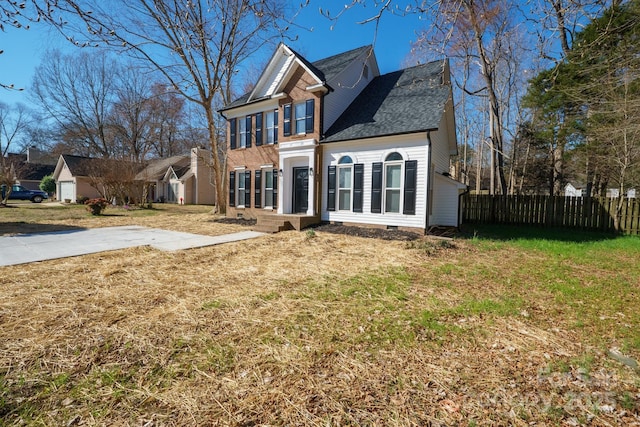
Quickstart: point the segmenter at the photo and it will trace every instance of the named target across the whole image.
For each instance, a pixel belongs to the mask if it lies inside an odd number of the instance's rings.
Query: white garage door
[[[60,194],[58,198],[58,200],[63,201],[66,199],[72,200],[70,201],[74,202],[75,200],[74,193],[74,182],[72,181],[65,181],[59,183]]]

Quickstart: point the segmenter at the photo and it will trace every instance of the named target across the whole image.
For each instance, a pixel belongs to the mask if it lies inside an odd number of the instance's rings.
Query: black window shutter
[[[404,191],[404,201],[403,214],[410,215],[415,215],[416,197],[417,171],[417,160],[409,160],[405,162]]]
[[[254,183],[254,195],[255,193],[254,202],[254,207],[259,208],[261,207],[261,170],[256,170],[255,172]]]
[[[251,147],[252,126],[252,118],[249,114],[249,116],[246,116],[245,121],[246,119],[246,132],[247,130],[246,146],[247,148]]]
[[[235,205],[235,179],[236,175],[234,170],[230,172],[229,181],[229,206],[234,207]]]
[[[364,173],[364,164],[354,164],[354,176],[353,199],[353,212],[363,212],[363,195]]]
[[[255,136],[256,140],[255,144],[258,146],[262,145],[263,141],[263,113],[261,112],[256,114],[255,118],[256,122]]]
[[[236,128],[237,130],[237,120],[236,118],[232,118],[231,120],[230,118],[230,149],[235,149],[236,147],[237,133]]]
[[[383,166],[383,162],[377,162],[372,164],[372,182],[371,205],[371,213],[381,213],[382,197]]]
[[[328,166],[328,183],[327,206],[327,211],[335,211],[336,197],[336,166]]]
[[[278,141],[278,110],[275,110],[274,113],[274,130],[273,128],[274,136],[273,134],[274,139],[274,143],[277,143]]]
[[[313,133],[314,129],[314,99],[310,99],[306,101],[306,110],[305,129],[306,133]]]
[[[244,174],[245,184],[245,197],[244,204],[245,208],[250,208],[251,200],[251,171],[247,170]]]
[[[277,208],[277,199],[278,201],[277,192],[279,175],[278,174],[278,169],[273,169],[273,189],[272,193],[273,195],[272,206],[274,209]]]
[[[287,104],[283,106],[283,127],[284,125],[283,134],[285,136],[290,136],[291,134],[291,120],[292,106],[291,104]]]

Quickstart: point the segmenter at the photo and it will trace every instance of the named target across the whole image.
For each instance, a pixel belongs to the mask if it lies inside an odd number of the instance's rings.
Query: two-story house
[[[258,219],[258,226],[267,231],[293,227],[297,229],[321,221],[427,231],[430,226],[457,226],[459,195],[466,187],[450,177],[450,157],[457,153],[452,94],[447,61],[438,61],[381,75],[371,46],[366,46],[311,63],[286,45],[280,44],[252,90],[221,110],[228,122],[228,215]]]

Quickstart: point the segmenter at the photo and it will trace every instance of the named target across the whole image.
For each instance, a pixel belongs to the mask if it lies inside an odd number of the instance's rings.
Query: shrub
[[[100,215],[104,210],[107,206],[109,204],[107,200],[103,198],[94,198],[86,201],[87,209],[92,215]]]
[[[39,185],[40,190],[47,192],[49,195],[53,194],[56,190],[56,183],[52,175],[48,175],[44,177],[43,177]]]
[[[81,195],[78,195],[76,198],[76,203],[79,204],[85,204],[89,201],[89,197]]]

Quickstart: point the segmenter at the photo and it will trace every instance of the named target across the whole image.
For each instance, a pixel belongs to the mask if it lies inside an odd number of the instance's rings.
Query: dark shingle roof
[[[26,180],[42,180],[45,176],[53,174],[55,169],[55,165],[51,165],[28,163],[23,163],[18,169],[19,179]]]
[[[342,71],[353,61],[359,56],[364,53],[372,50],[372,45],[364,46],[345,52],[313,62],[308,61],[294,50],[289,47],[294,54],[319,78],[324,82],[328,82]],[[252,92],[247,92],[223,108],[224,111],[247,103]],[[260,100],[258,99],[251,102]]]
[[[102,159],[92,158],[74,155],[64,154],[62,156],[69,170],[73,176],[90,176],[91,174],[95,174],[95,172],[102,161]]]
[[[150,162],[148,166],[136,175],[136,180],[158,181],[162,179],[166,173],[169,167],[172,167],[178,176],[180,176],[179,172],[184,168],[189,169],[190,165],[190,157],[187,155],[178,155],[167,158],[159,159]]]
[[[61,155],[71,174],[77,177],[88,177],[103,173],[106,170],[114,169],[117,170],[121,170],[124,165],[131,171],[136,172],[140,170],[144,165],[140,163],[131,162],[122,160],[103,158],[94,158],[65,154]]]
[[[451,93],[451,86],[443,84],[444,61],[437,61],[386,74],[375,78],[360,94],[328,130],[321,142],[330,142],[418,132],[437,129],[440,123],[445,107]]]
[[[368,51],[372,50],[372,45],[367,45],[339,54],[313,62],[312,65],[322,73],[321,78],[324,77],[324,81],[328,82],[331,80],[342,71],[359,56]]]

